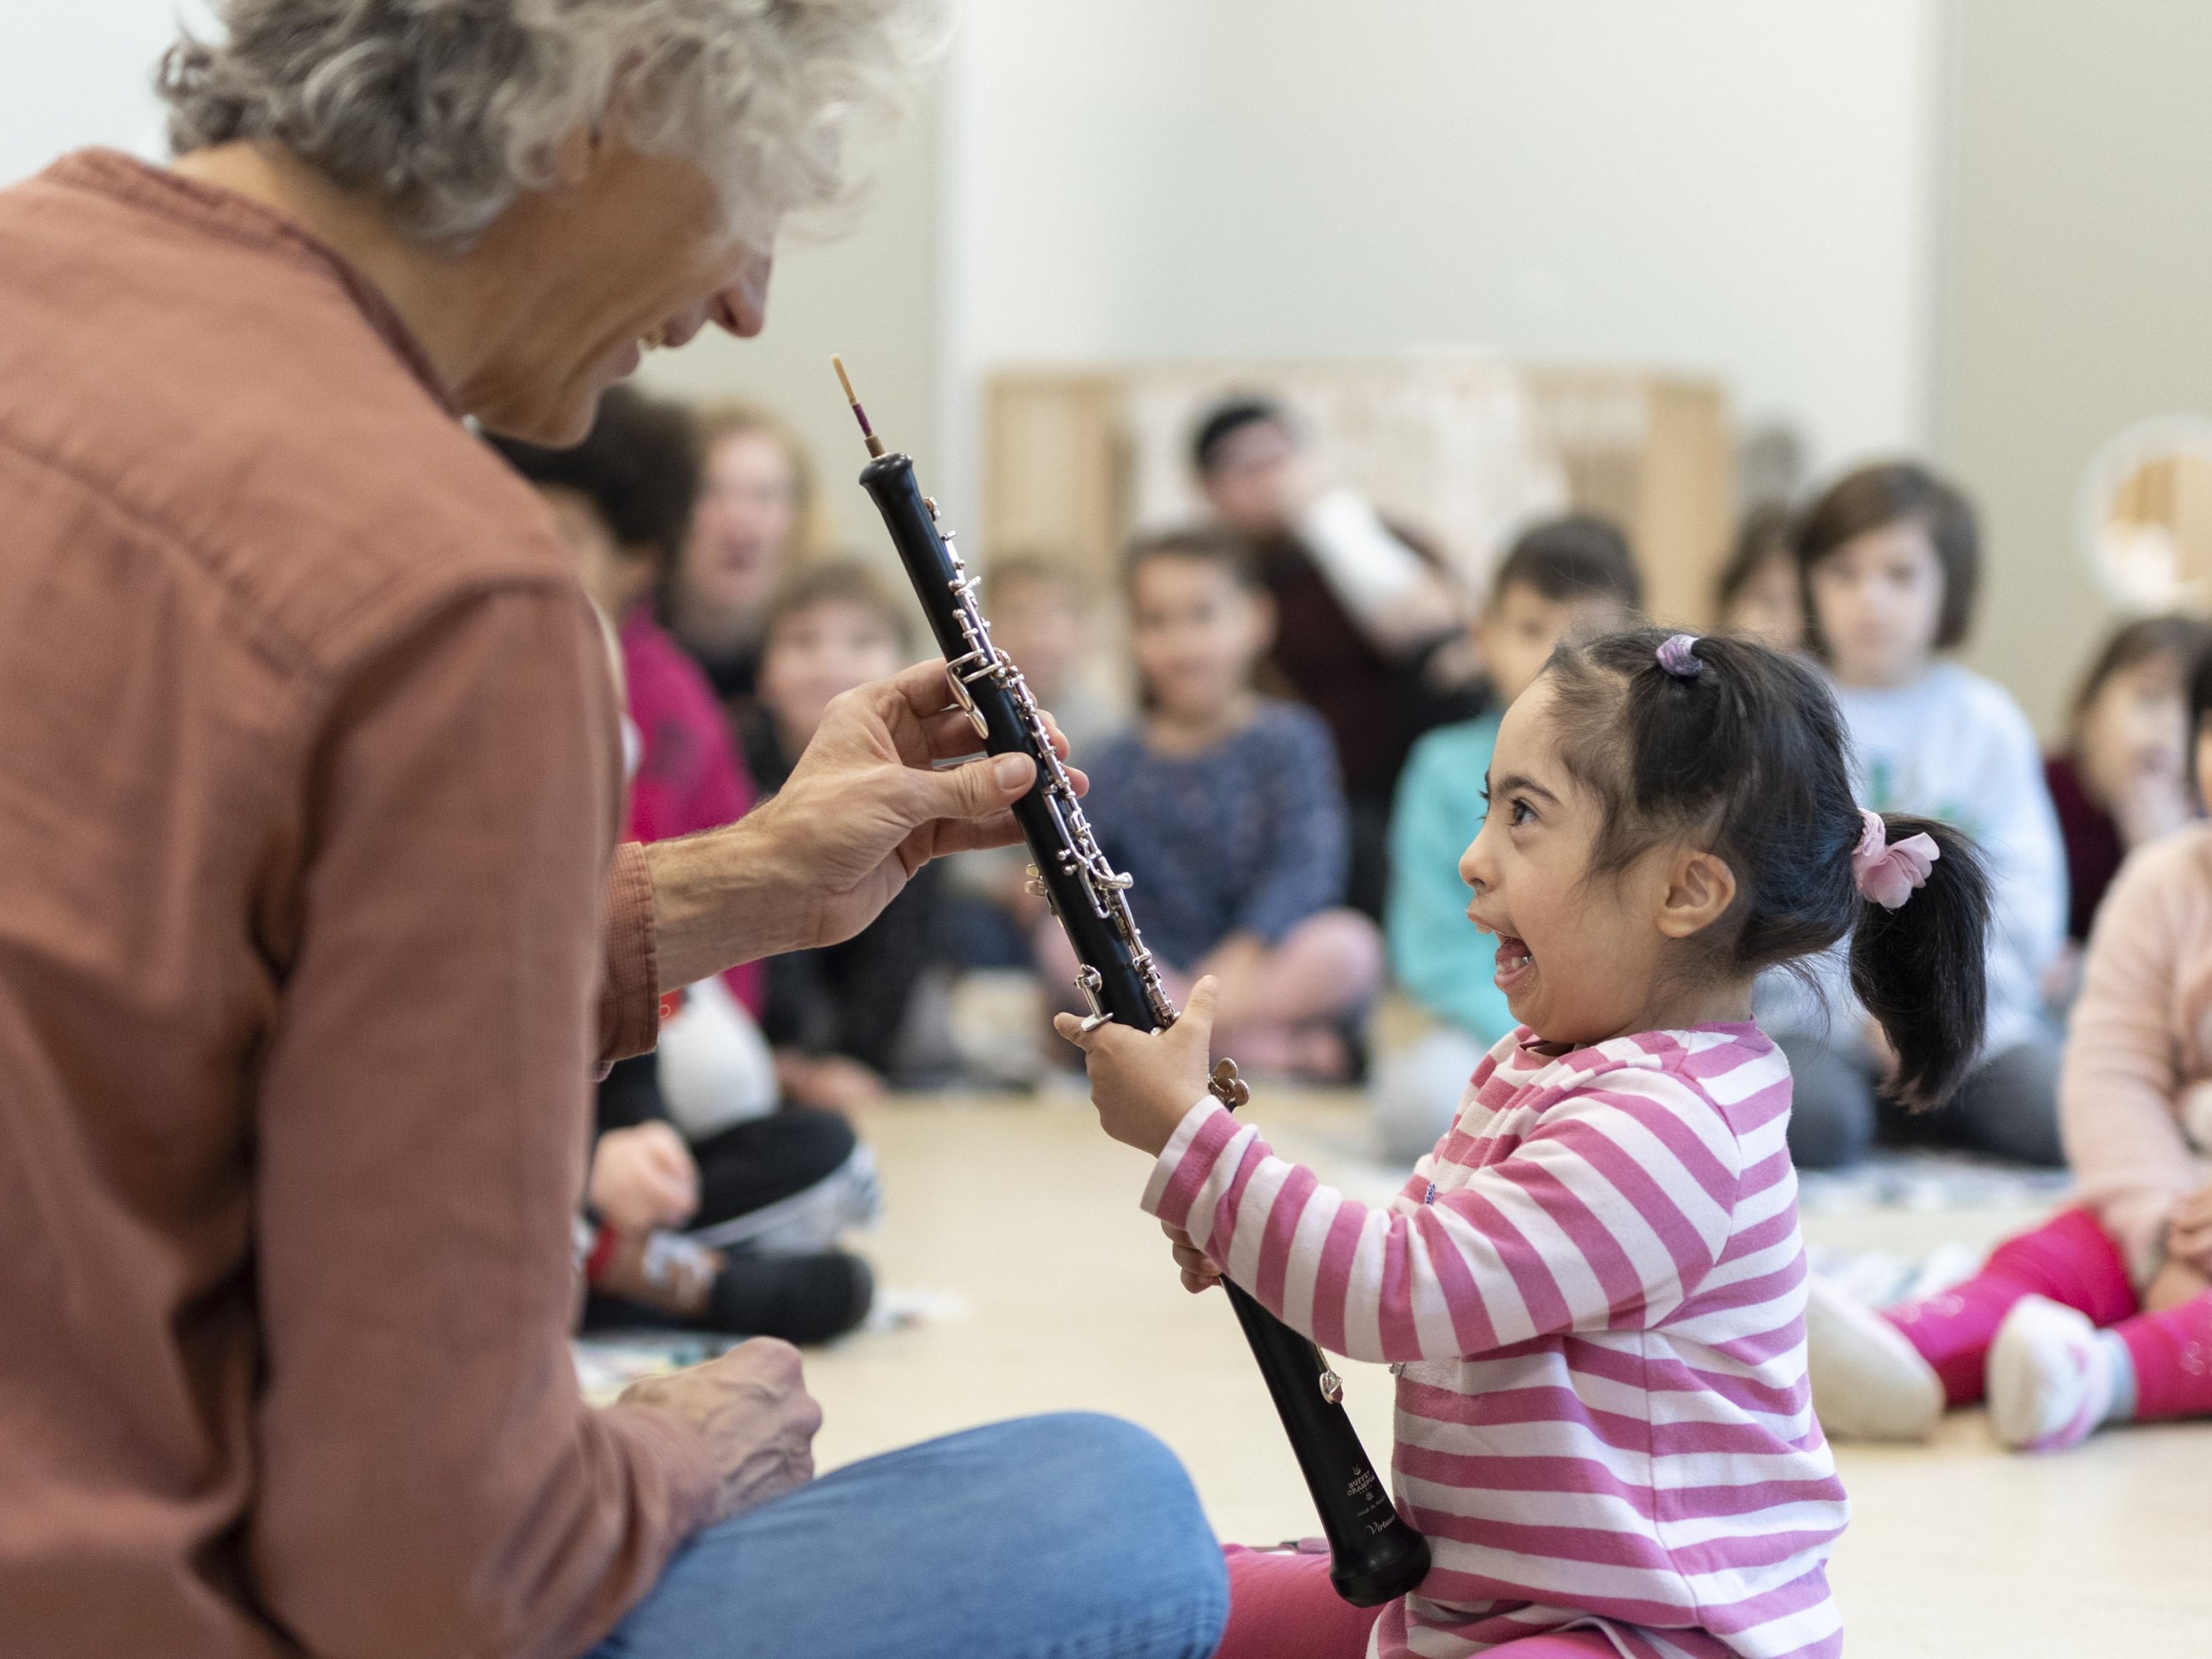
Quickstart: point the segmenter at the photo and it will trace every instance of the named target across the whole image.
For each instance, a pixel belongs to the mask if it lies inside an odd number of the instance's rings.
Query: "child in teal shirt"
[[[1432,1147],[1455,1113],[1465,1083],[1484,1053],[1516,1024],[1493,981],[1495,942],[1464,918],[1469,894],[1458,872],[1458,861],[1482,823],[1486,775],[1503,711],[1536,677],[1561,637],[1625,626],[1640,606],[1643,586],[1625,537],[1609,521],[1577,514],[1538,525],[1521,535],[1498,566],[1474,639],[1494,697],[1492,710],[1475,719],[1435,729],[1418,740],[1399,782],[1390,825],[1390,878],[1385,912],[1385,937],[1395,980],[1441,1025],[1411,1052],[1381,1071],[1372,1096],[1385,1147],[1393,1157],[1415,1157]]]

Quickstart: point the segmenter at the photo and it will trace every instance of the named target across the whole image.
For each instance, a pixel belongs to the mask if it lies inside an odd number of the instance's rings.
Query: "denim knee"
[[[1147,1431],[1118,1418],[1091,1413],[1062,1413],[998,1425],[999,1452],[1018,1459],[1038,1492],[1085,1493],[1089,1509],[1114,1516],[1115,1534],[1142,1545],[1117,1552],[1115,1561],[1098,1565],[1115,1575],[1131,1606],[1153,1609],[1164,1625],[1172,1621],[1190,1632],[1193,1659],[1210,1654],[1226,1623],[1229,1590],[1221,1553],[1187,1473],[1170,1449]]]

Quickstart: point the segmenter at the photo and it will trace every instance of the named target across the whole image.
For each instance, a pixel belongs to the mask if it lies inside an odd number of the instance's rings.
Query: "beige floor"
[[[853,1339],[812,1358],[811,1381],[827,1413],[819,1447],[825,1468],[925,1437],[1012,1414],[1069,1407],[1110,1412],[1140,1422],[1171,1444],[1188,1465],[1221,1537],[1267,1542],[1313,1530],[1304,1489],[1234,1322],[1218,1297],[1187,1297],[1176,1286],[1155,1224],[1135,1208],[1145,1162],[1098,1134],[1087,1107],[1070,1100],[1008,1104],[955,1100],[881,1108],[864,1125],[884,1164],[889,1214],[867,1248],[886,1284],[943,1293],[949,1306],[921,1327]],[[1833,1565],[1855,1656],[1956,1659],[1960,1656],[2199,1656],[2212,1654],[2212,1425],[2119,1431],[2069,1455],[2032,1459],[2000,1453],[1978,1413],[1956,1414],[1931,1449],[1838,1449],[1856,1516]],[[2017,1212],[1837,1217],[1814,1224],[1814,1237],[1844,1246],[1921,1250],[1949,1236],[1987,1242],[2029,1218]],[[1252,1109],[1280,1147],[1330,1173],[1358,1131],[1356,1115],[1336,1101],[1263,1099]],[[1377,1368],[1350,1367],[1348,1402],[1379,1465],[1389,1449],[1389,1377]]]

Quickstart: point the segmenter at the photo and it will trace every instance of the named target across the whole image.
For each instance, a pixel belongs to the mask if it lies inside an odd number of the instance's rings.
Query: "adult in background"
[[[180,41],[161,73],[179,161],[167,169],[93,151],[0,195],[0,1653],[47,1654],[605,1656],[1206,1654],[1222,1626],[1224,1572],[1186,1479],[1157,1442],[1110,1419],[1056,1416],[970,1431],[811,1480],[815,1407],[789,1347],[762,1342],[586,1410],[563,1341],[576,1285],[571,1247],[592,1065],[650,1045],[658,994],[757,956],[850,935],[934,854],[1001,840],[1034,769],[1019,757],[933,770],[972,742],[931,665],[840,699],[777,797],[732,830],[618,853],[619,720],[600,629],[541,503],[459,421],[547,445],[580,439],[606,386],[707,325],[757,333],[779,218],[845,187],[864,125],[911,82],[939,21],[912,0],[227,0],[220,40]]]
[[[734,718],[743,719],[755,698],[769,596],[793,564],[812,550],[816,489],[805,448],[787,425],[765,410],[739,403],[703,408],[695,417],[701,465],[699,487],[688,535],[660,586],[660,618],[705,673]]]
[[[1387,827],[1395,782],[1415,738],[1431,726],[1470,710],[1443,698],[1424,672],[1462,625],[1458,601],[1434,558],[1347,488],[1322,488],[1301,434],[1283,406],[1262,398],[1241,398],[1220,404],[1201,420],[1191,443],[1198,480],[1220,526],[1248,542],[1279,620],[1267,661],[1275,686],[1311,706],[1329,728],[1342,775],[1351,828],[1347,902],[1379,920],[1387,872]]]

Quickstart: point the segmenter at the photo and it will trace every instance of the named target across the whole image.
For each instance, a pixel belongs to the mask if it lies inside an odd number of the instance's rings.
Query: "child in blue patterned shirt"
[[[1342,1026],[1372,999],[1382,976],[1381,937],[1369,919],[1342,906],[1346,848],[1346,811],[1329,733],[1310,709],[1259,696],[1251,678],[1271,639],[1273,615],[1240,543],[1213,533],[1151,538],[1132,550],[1128,569],[1131,641],[1144,703],[1139,726],[1079,757],[1091,779],[1085,809],[1109,860],[1135,878],[1133,898],[1139,921],[1179,1002],[1196,977],[1211,973],[1221,981],[1216,1042],[1254,1071],[1337,1080],[1347,1069]],[[1057,927],[1046,921],[1037,935],[1041,968],[1057,988],[1069,986],[1076,965]]]

